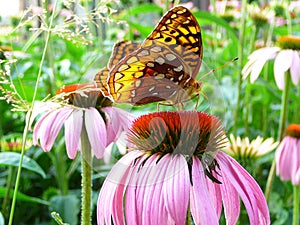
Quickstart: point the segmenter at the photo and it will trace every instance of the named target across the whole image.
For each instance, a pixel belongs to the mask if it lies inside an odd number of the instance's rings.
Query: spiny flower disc
[[[290,124],[287,128],[285,132],[287,136],[295,137],[296,138],[300,139],[300,124]]]

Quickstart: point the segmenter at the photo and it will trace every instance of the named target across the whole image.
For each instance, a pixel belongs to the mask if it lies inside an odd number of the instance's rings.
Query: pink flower
[[[286,135],[281,142],[275,153],[276,169],[276,173],[280,176],[281,180],[288,181],[290,179],[293,185],[300,185],[300,124],[290,124],[286,130]]]
[[[37,105],[39,106],[33,112],[34,117],[42,111],[47,112],[39,118],[34,128],[33,135],[33,141],[35,145],[39,144],[44,151],[50,151],[58,134],[64,124],[66,148],[69,159],[73,159],[76,157],[76,153],[80,150],[80,138],[83,125],[84,123],[86,129],[93,154],[98,158],[102,158],[106,147],[117,139],[120,135],[122,131],[126,130],[134,116],[122,110],[111,106],[111,101],[102,96],[101,92],[94,87],[94,85],[88,84],[83,84],[79,85],[73,85],[62,88],[58,92],[59,96],[64,98],[69,103],[67,104],[48,102]]]
[[[242,71],[243,77],[244,79],[250,75],[250,82],[253,83],[257,79],[261,72],[263,67],[268,60],[275,59],[274,64],[274,73],[275,81],[279,89],[283,91],[284,83],[284,76],[285,72],[289,71],[291,75],[292,81],[297,86],[300,78],[300,38],[290,36],[286,36],[279,39],[278,43],[283,46],[279,47],[267,47],[259,49],[253,52],[248,58],[249,61],[247,62]]]
[[[240,196],[248,212],[250,225],[265,224],[270,224],[269,212],[265,198],[259,186],[246,170],[242,167],[232,158],[219,150],[225,143],[226,139],[220,122],[217,118],[201,112],[191,112],[180,111],[176,112],[158,112],[139,117],[134,123],[128,134],[128,140],[131,146],[131,151],[119,160],[106,179],[100,192],[98,200],[97,213],[98,225],[110,224],[150,225],[155,224],[182,225],[186,224],[187,212],[190,210],[194,225],[218,224],[223,204],[226,221],[228,225],[236,224],[240,211]]]

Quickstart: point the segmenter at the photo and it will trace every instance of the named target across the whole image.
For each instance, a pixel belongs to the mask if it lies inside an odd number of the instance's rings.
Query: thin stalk
[[[11,207],[9,220],[8,225],[12,225],[13,221],[14,214],[17,196],[18,189],[20,180],[21,174],[22,165],[25,152],[25,147],[28,134],[29,126],[29,122],[31,118],[35,100],[36,99],[38,87],[42,72],[42,69],[46,54],[49,41],[50,37],[51,29],[53,22],[53,20],[57,3],[57,0],[55,0],[51,17],[49,25],[49,29],[46,37],[45,44],[45,45],[42,56],[37,77],[34,91],[31,106],[28,112],[28,119],[26,120],[23,134],[22,143],[22,147],[19,165],[18,167],[17,174],[14,191]]]
[[[9,196],[11,188],[12,188],[13,183],[13,179],[15,171],[15,167],[14,169],[11,165],[8,170],[8,175],[7,179],[6,190],[3,201],[2,206],[2,212],[6,218],[7,215],[6,215],[8,211],[7,210],[7,204],[8,206],[10,196]]]
[[[241,21],[239,31],[239,47],[238,54],[239,62],[238,69],[239,73],[238,76],[237,98],[236,107],[234,115],[234,121],[233,132],[236,136],[237,134],[237,129],[239,120],[240,112],[241,97],[242,81],[241,70],[243,66],[243,61],[244,55],[243,57],[244,49],[245,29],[246,16],[246,12],[247,0],[242,0],[241,5],[242,7],[241,12],[242,18],[241,16]]]
[[[299,197],[300,185],[296,185],[294,186],[293,187],[293,225],[298,225],[299,223]]]
[[[91,147],[85,125],[84,121],[83,124],[81,136],[81,154],[82,176],[82,191],[81,195],[82,199],[81,212],[81,225],[91,225],[91,209],[92,187],[92,160]]]
[[[279,124],[278,137],[278,141],[281,141],[283,137],[284,131],[285,126],[287,118],[288,101],[288,97],[290,82],[290,75],[289,71],[285,73],[285,77],[284,81],[285,81],[284,89],[282,93],[281,107],[281,111]],[[275,160],[273,160],[272,164],[267,181],[265,192],[266,199],[268,202],[270,195],[271,189],[274,177],[275,177],[275,173],[276,169]]]
[[[64,147],[64,143],[65,142],[61,141],[58,146],[53,155],[53,157],[51,157],[55,170],[56,174],[56,178],[57,184],[60,190],[62,196],[63,195],[67,195],[68,193],[68,178],[66,170],[66,164],[64,150],[63,145]]]
[[[245,136],[248,136],[249,126],[249,118],[250,104],[251,86],[249,85],[250,83],[250,76],[248,76],[247,83],[248,84],[245,91],[245,109],[244,122]],[[254,30],[253,35],[251,41],[250,48],[250,52],[252,52],[254,48],[255,41],[257,37],[258,33],[258,29],[257,26],[254,26],[253,28]]]

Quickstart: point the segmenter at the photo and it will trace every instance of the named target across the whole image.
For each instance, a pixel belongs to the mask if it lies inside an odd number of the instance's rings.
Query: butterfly
[[[188,9],[182,6],[178,6],[169,10],[161,19],[158,24],[149,36],[140,45],[130,41],[123,41],[115,45],[107,67],[98,72],[94,79],[101,90],[103,95],[118,103],[129,103],[135,105],[142,105],[155,102],[166,101],[173,105],[187,101],[200,93],[202,83],[195,80],[201,65],[203,52],[201,30],[199,25],[196,19]]]

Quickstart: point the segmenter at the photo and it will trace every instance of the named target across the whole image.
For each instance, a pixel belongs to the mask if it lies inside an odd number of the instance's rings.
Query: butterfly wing
[[[197,76],[202,61],[203,51],[201,32],[200,27],[195,17],[189,10],[182,6],[177,6],[170,10],[165,15],[160,21],[154,30],[147,38],[142,45],[142,47],[152,45],[158,42],[168,45],[170,49],[178,54],[186,64],[190,67],[192,72],[190,75],[194,78]]]
[[[156,46],[143,47],[131,54],[123,58],[111,71],[108,81],[109,93],[116,102],[123,103],[128,103],[136,105],[141,105],[153,102],[163,101],[167,100],[174,103],[179,101],[178,96],[182,96],[185,89],[195,82],[193,78],[189,76],[189,66],[177,55],[164,45],[154,45]]]
[[[106,67],[103,68],[96,74],[94,79],[97,85],[100,89],[101,90],[103,95],[110,98],[110,94],[109,94],[107,82],[110,71],[110,69],[114,67],[119,61],[127,55],[136,50],[140,47],[140,44],[128,40],[124,40],[124,41],[119,42],[114,45],[112,54]]]
[[[125,40],[119,42],[114,45],[112,54],[108,63],[108,68],[111,69],[123,58],[136,50],[142,46],[138,43],[127,40]]]

